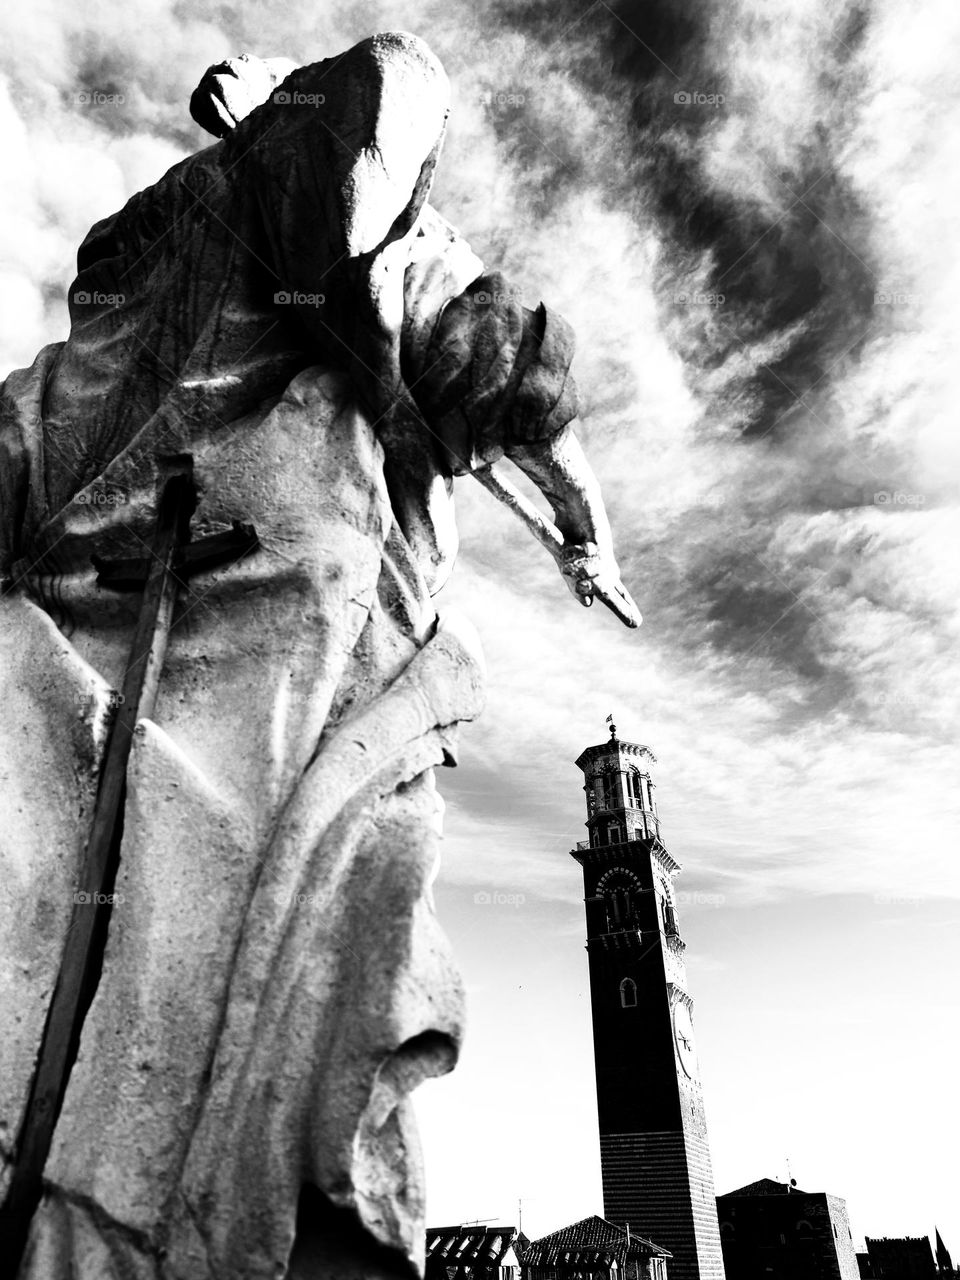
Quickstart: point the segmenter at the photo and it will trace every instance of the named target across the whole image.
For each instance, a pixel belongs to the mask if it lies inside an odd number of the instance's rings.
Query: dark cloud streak
[[[497,15],[552,52],[592,95],[632,99],[632,131],[626,135],[630,153],[620,170],[635,186],[616,193],[642,226],[652,221],[664,248],[658,288],[665,322],[696,386],[702,374],[738,365],[705,394],[704,421],[749,435],[785,430],[798,421],[790,412],[801,396],[819,383],[835,357],[865,332],[876,289],[863,211],[835,164],[842,131],[819,117],[824,104],[830,103],[839,126],[856,93],[856,75],[849,72],[868,27],[868,11],[854,3],[828,19],[836,25],[813,54],[820,58],[817,102],[796,104],[798,119],[806,118],[806,135],[792,164],[785,169],[763,159],[765,123],[740,103],[725,60],[730,26],[760,22],[728,4],[667,0],[625,0],[611,7],[599,3],[584,13],[580,4],[501,6]],[[776,205],[760,204],[749,190],[710,174],[711,151],[722,123],[736,113],[744,114],[744,131],[775,192]],[[544,199],[553,197],[557,186],[575,187],[584,180],[583,165],[565,157],[542,187]],[[678,295],[724,295],[717,306],[677,303]],[[750,350],[777,339],[779,350],[770,359]],[[600,155],[609,150],[610,139],[597,143]],[[610,169],[610,189],[617,189],[617,173]],[[721,106],[695,99],[724,98]],[[521,159],[528,145],[515,142]]]

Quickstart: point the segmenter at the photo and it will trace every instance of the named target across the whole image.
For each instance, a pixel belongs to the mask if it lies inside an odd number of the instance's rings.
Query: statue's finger
[[[611,586],[594,581],[594,594],[628,627],[635,628],[641,625],[642,617],[635,603],[620,583]]]

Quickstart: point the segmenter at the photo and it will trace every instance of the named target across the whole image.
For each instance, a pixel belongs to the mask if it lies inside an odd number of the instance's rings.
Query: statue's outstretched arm
[[[386,453],[388,485],[401,528],[418,553],[432,592],[438,590],[448,575],[459,544],[453,515],[451,479],[439,468],[435,437],[405,384],[400,369],[400,332],[403,316],[403,271],[407,246],[401,239],[385,249],[354,264],[358,319],[354,343],[354,374]],[[640,613],[621,581],[600,486],[570,424],[539,443],[510,445],[506,455],[535,483],[553,509],[556,528],[493,466],[479,467],[471,473],[515,513],[553,556],[570,590],[583,606],[599,598],[629,628],[640,626]]]
[[[547,499],[554,511],[555,528],[492,466],[474,472],[477,478],[526,523],[535,536],[552,553],[570,590],[583,605],[590,605],[596,596],[626,625],[634,629],[642,623],[639,610],[620,580],[620,571],[614,556],[612,537],[598,482],[569,423],[561,432],[537,444],[511,446],[507,455],[530,478]]]

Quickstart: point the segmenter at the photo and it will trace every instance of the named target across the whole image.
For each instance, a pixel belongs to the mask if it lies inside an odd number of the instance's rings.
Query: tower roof
[[[617,735],[617,727],[612,713],[606,717],[610,737],[605,742],[586,748],[576,760],[576,764],[585,772],[588,765],[600,758],[608,757],[614,754],[624,754],[645,757],[652,763],[656,763],[656,758],[650,749],[644,745],[619,739]]]
[[[575,762],[578,767],[585,771],[587,767],[597,760],[617,754],[637,757],[645,759],[654,764],[658,761],[652,751],[645,745],[626,741],[611,737],[606,742],[588,747],[580,755]]]

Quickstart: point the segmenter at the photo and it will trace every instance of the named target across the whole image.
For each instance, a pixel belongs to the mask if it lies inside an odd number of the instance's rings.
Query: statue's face
[[[258,105],[266,99],[273,84],[260,59],[251,59],[245,55],[240,58],[228,60],[207,69],[191,99],[191,114],[201,126],[218,138],[225,136]]]
[[[290,60],[281,58],[265,60],[253,55],[242,54],[209,67],[192,95],[190,106],[192,116],[201,126],[218,138],[224,137],[253,111],[267,100],[274,89],[297,65]]]

